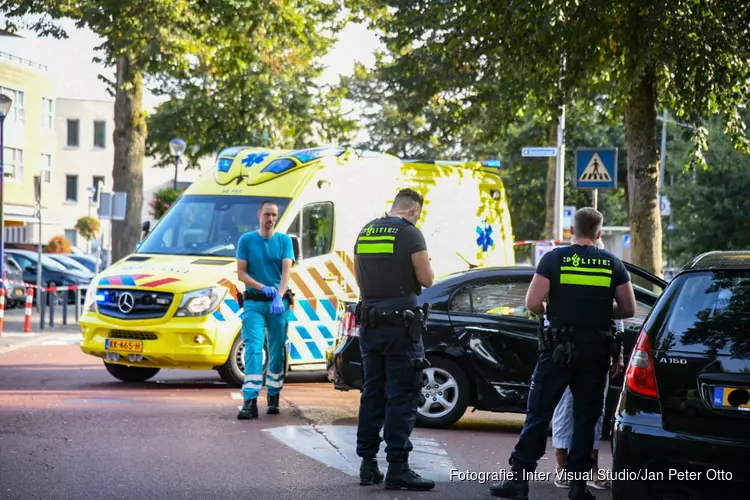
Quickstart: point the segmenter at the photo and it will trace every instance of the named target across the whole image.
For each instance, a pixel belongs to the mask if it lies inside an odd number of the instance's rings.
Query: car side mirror
[[[294,235],[290,235],[292,242],[294,257],[294,262],[295,264],[299,263],[300,259],[301,259],[300,242],[298,236]]]
[[[150,220],[147,220],[142,223],[142,231],[147,233],[148,232],[150,231],[150,227],[151,225]]]

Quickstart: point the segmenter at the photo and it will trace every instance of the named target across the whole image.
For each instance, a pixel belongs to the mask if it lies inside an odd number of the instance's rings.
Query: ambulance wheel
[[[236,337],[227,360],[225,364],[218,368],[218,372],[221,377],[230,387],[237,388],[241,388],[244,382],[245,365],[244,358],[244,354],[245,348],[241,333],[236,336]],[[267,362],[267,348],[265,342],[262,351],[263,384],[265,384],[265,374]]]
[[[108,372],[114,377],[123,382],[143,382],[155,376],[160,370],[159,368],[135,367],[117,364],[107,363],[105,361],[104,365]]]
[[[448,428],[455,424],[464,414],[468,406],[470,398],[470,386],[468,378],[463,370],[452,360],[442,357],[433,357],[429,359],[432,366],[423,370],[416,424],[421,427],[434,428]]]

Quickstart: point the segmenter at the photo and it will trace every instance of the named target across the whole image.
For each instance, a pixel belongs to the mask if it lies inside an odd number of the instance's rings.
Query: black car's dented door
[[[450,315],[455,333],[477,372],[505,398],[511,400],[525,397],[538,354],[538,344],[536,334],[537,323],[529,318],[524,303],[526,292],[530,281],[530,277],[498,278],[484,280],[458,290],[452,300]]]

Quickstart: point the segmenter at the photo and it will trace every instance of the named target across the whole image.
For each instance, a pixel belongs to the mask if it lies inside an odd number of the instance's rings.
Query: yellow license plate
[[[105,339],[105,349],[112,351],[135,352],[143,352],[143,342],[138,340]]]
[[[24,294],[24,290],[20,289],[16,289],[15,291],[15,295],[18,296],[23,296]]]
[[[723,407],[733,407],[739,410],[750,411],[750,390],[741,388],[727,387],[714,387],[714,406]]]

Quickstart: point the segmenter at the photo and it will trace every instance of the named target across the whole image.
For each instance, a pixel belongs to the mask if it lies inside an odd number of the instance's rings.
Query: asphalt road
[[[225,386],[214,372],[163,371],[146,384],[128,384],[116,381],[104,370],[101,362],[80,352],[75,335],[47,333],[22,339],[0,353],[0,499],[5,500],[142,500],[250,500],[315,500],[348,498],[383,499],[488,499],[489,482],[482,483],[478,477],[463,480],[456,472],[499,473],[507,468],[507,460],[522,424],[522,415],[469,413],[451,430],[416,429],[413,434],[412,468],[439,483],[433,491],[419,493],[358,486],[357,476],[359,463],[354,451],[358,394],[335,391],[322,374],[291,374],[282,393],[281,415],[266,415],[264,392],[258,421],[237,421],[236,416],[241,397],[238,391]],[[554,487],[551,480],[532,482],[530,499],[563,500],[568,492]],[[554,472],[553,456],[545,456],[540,463],[540,472]],[[604,441],[600,466],[610,467],[609,443]],[[612,499],[609,492],[596,491],[597,499]]]

